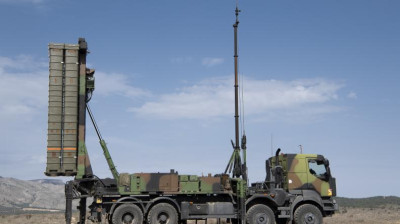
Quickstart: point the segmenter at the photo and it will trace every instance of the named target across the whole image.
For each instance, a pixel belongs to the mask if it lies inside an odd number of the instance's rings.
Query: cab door
[[[296,190],[300,190],[307,189],[308,187],[307,182],[308,184],[308,167],[306,163],[305,157],[301,158],[296,156],[297,157],[289,158],[288,161],[288,181],[287,179],[288,186],[288,190],[294,194]]]
[[[307,158],[306,161],[308,168],[307,177],[308,175],[308,189],[317,191],[321,196],[331,196],[330,193],[329,176],[325,165],[323,162],[318,160],[314,158]]]

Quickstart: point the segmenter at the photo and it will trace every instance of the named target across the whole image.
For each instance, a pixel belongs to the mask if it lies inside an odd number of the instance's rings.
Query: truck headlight
[[[102,203],[102,198],[96,198],[96,203],[98,204]]]

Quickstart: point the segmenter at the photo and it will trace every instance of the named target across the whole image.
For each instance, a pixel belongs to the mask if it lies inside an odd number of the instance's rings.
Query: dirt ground
[[[400,208],[388,207],[386,208],[373,208],[375,209],[369,208],[345,208],[341,209],[338,213],[331,217],[324,218],[324,224],[359,224],[357,223],[366,224],[400,224]]]
[[[366,208],[362,209],[358,208],[343,208],[336,214],[332,217],[324,218],[324,224],[359,224],[357,223],[365,224],[400,224],[400,208],[388,207],[386,208],[378,208],[374,209]],[[33,214],[11,215],[0,215],[0,224],[61,224],[65,223],[64,218],[64,214],[57,213],[55,214]],[[207,224],[216,224],[215,220],[209,220]],[[77,223],[77,214],[73,218],[73,223]],[[205,221],[199,221],[198,224],[205,224]],[[189,222],[189,224],[194,224],[194,222]],[[91,224],[89,221],[86,223]]]

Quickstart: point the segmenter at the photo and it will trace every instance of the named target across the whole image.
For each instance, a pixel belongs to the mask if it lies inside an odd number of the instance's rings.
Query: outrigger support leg
[[[72,214],[72,209],[73,191],[73,183],[70,181],[68,181],[65,185],[65,191],[66,203],[65,218],[66,224],[71,224]]]
[[[85,224],[86,218],[86,197],[82,198],[81,197],[78,208],[79,210],[79,220],[78,224]]]
[[[239,216],[240,214],[239,224],[246,224],[246,215],[245,200],[244,198],[240,198],[239,201],[241,209],[240,207],[240,212]]]

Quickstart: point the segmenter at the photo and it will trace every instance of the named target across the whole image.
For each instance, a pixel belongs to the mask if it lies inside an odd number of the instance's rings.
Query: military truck
[[[333,198],[336,194],[336,183],[330,172],[329,161],[321,155],[313,154],[282,154],[278,148],[275,156],[265,160],[266,176],[264,181],[249,184],[247,176],[246,155],[246,138],[244,134],[239,142],[238,86],[238,58],[237,43],[238,15],[240,11],[236,8],[236,20],[234,24],[235,94],[235,142],[232,141],[233,152],[223,173],[204,176],[181,174],[174,170],[163,173],[119,173],[114,164],[106,143],[101,134],[89,105],[95,86],[94,69],[86,68],[86,61],[88,46],[84,38],[80,38],[77,44],[49,44],[49,98],[47,164],[45,174],[49,176],[72,176],[75,180],[68,181],[65,186],[66,206],[65,218],[67,224],[71,224],[72,208],[72,201],[79,198],[79,224],[84,224],[87,218],[94,222],[108,222],[114,224],[130,223],[167,224],[184,223],[189,220],[216,218],[218,222],[223,219],[231,223],[265,224],[282,223],[323,223],[323,217],[332,215],[337,209],[337,204]],[[87,113],[93,124],[106,160],[113,177],[102,179],[93,174],[85,142]],[[91,212],[87,215],[87,198],[94,198],[89,207]]]

